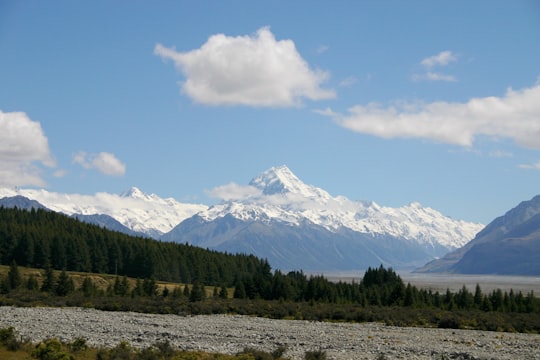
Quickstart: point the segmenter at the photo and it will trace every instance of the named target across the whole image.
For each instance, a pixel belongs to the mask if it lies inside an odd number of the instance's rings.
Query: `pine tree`
[[[190,290],[187,284],[185,286],[184,284],[183,295],[187,298],[191,297],[190,296]]]
[[[50,265],[47,265],[45,269],[44,278],[44,280],[41,287],[41,291],[47,292],[51,292],[54,290],[56,282],[54,272]]]
[[[158,289],[157,284],[155,280],[151,278],[145,278],[143,282],[143,291],[144,295],[149,296],[153,296],[157,295],[157,291]]]
[[[22,285],[22,281],[21,276],[19,272],[18,267],[15,261],[12,261],[8,273],[8,284],[7,284],[10,290],[15,289],[21,286]]]
[[[95,294],[97,291],[97,289],[92,281],[89,277],[85,277],[80,289],[83,293],[85,297],[89,297],[95,295]]]
[[[222,285],[219,292],[219,298],[223,299],[227,299],[228,297],[228,290],[226,286],[224,285]]]
[[[73,281],[70,276],[68,276],[65,270],[64,271],[63,269],[58,278],[58,280],[55,287],[55,291],[56,295],[61,296],[65,296],[74,291],[74,285]]]
[[[246,293],[244,285],[245,284],[241,281],[237,281],[234,292],[233,297],[237,299],[245,299],[246,297]]]
[[[33,274],[29,276],[27,281],[26,286],[27,289],[32,291],[37,290],[39,289],[39,285],[35,276]]]
[[[189,298],[190,302],[202,301],[206,298],[206,294],[205,289],[203,284],[198,282],[199,281],[195,281],[192,285],[192,288],[191,293]]]
[[[482,291],[479,284],[476,284],[475,292],[474,297],[474,303],[475,307],[479,309],[480,308],[482,307],[483,297]]]

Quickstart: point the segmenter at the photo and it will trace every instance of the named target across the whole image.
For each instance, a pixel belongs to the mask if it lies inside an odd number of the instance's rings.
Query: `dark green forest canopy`
[[[84,223],[59,213],[39,209],[30,211],[0,207],[0,263],[8,266],[14,261],[21,266],[44,268],[49,265],[54,269],[85,272],[117,274],[138,278],[152,278],[165,281],[190,283],[196,280],[209,285],[224,285],[232,286],[238,278],[248,274],[271,277],[271,268],[267,261],[251,255],[221,253],[185,244],[169,243],[141,237],[134,237],[118,232],[111,231],[95,225]]]

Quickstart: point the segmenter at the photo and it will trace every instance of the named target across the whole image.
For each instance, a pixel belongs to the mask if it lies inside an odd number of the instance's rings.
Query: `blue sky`
[[[176,1],[12,1],[0,1],[0,186],[42,187],[55,192],[90,194],[98,192],[120,193],[134,185],[149,193],[182,201],[210,204],[219,202],[217,187],[233,183],[242,185],[269,167],[285,164],[305,182],[354,200],[372,200],[385,206],[400,206],[416,201],[454,218],[486,223],[540,192],[540,3],[536,1]]]

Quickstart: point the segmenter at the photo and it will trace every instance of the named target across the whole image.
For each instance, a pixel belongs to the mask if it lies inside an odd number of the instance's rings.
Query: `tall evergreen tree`
[[[12,261],[8,273],[8,278],[7,280],[9,289],[15,289],[21,286],[22,284],[22,279],[18,269],[17,263],[14,261]]]
[[[74,291],[74,284],[72,278],[67,274],[65,270],[62,270],[59,276],[54,290],[55,290],[56,295],[61,296],[65,296]]]
[[[56,281],[53,269],[50,265],[47,265],[45,269],[44,278],[44,280],[41,287],[41,291],[47,292],[51,292],[55,289]]]

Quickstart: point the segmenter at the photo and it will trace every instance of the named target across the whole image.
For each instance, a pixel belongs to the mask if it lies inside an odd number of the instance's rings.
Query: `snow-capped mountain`
[[[304,183],[285,166],[271,168],[253,179],[245,189],[246,197],[221,203],[200,212],[180,224],[161,239],[172,241],[189,242],[195,245],[226,251],[249,252],[268,259],[273,266],[281,268],[297,268],[319,270],[342,269],[358,269],[382,263],[394,266],[412,266],[423,261],[439,257],[471,240],[483,225],[448,218],[435,210],[414,203],[398,208],[383,207],[373,202],[352,201],[342,196],[334,197],[322,189]]]
[[[51,210],[69,215],[108,215],[126,227],[138,233],[143,233],[156,238],[169,231],[180,222],[198,212],[207,208],[205,205],[181,203],[172,198],[163,199],[154,194],[147,194],[134,187],[120,195],[101,192],[94,195],[66,194],[51,192],[41,189],[0,189],[0,198],[20,196],[36,201]]]
[[[112,223],[118,231],[119,225],[104,216],[108,216],[132,231],[167,241],[175,241],[223,251],[249,253],[267,259],[274,268],[324,271],[329,270],[354,270],[382,264],[396,267],[418,267],[464,245],[482,229],[483,225],[448,218],[437,211],[414,203],[398,208],[385,207],[369,201],[353,201],[341,196],[333,196],[321,188],[305,184],[286,166],[272,167],[257,176],[246,186],[235,185],[224,198],[231,199],[213,206],[181,203],[172,198],[164,199],[154,194],[147,194],[134,187],[121,194],[98,193],[94,195],[66,194],[30,189],[0,189],[0,199],[21,196],[38,202],[49,209],[109,227]]]

